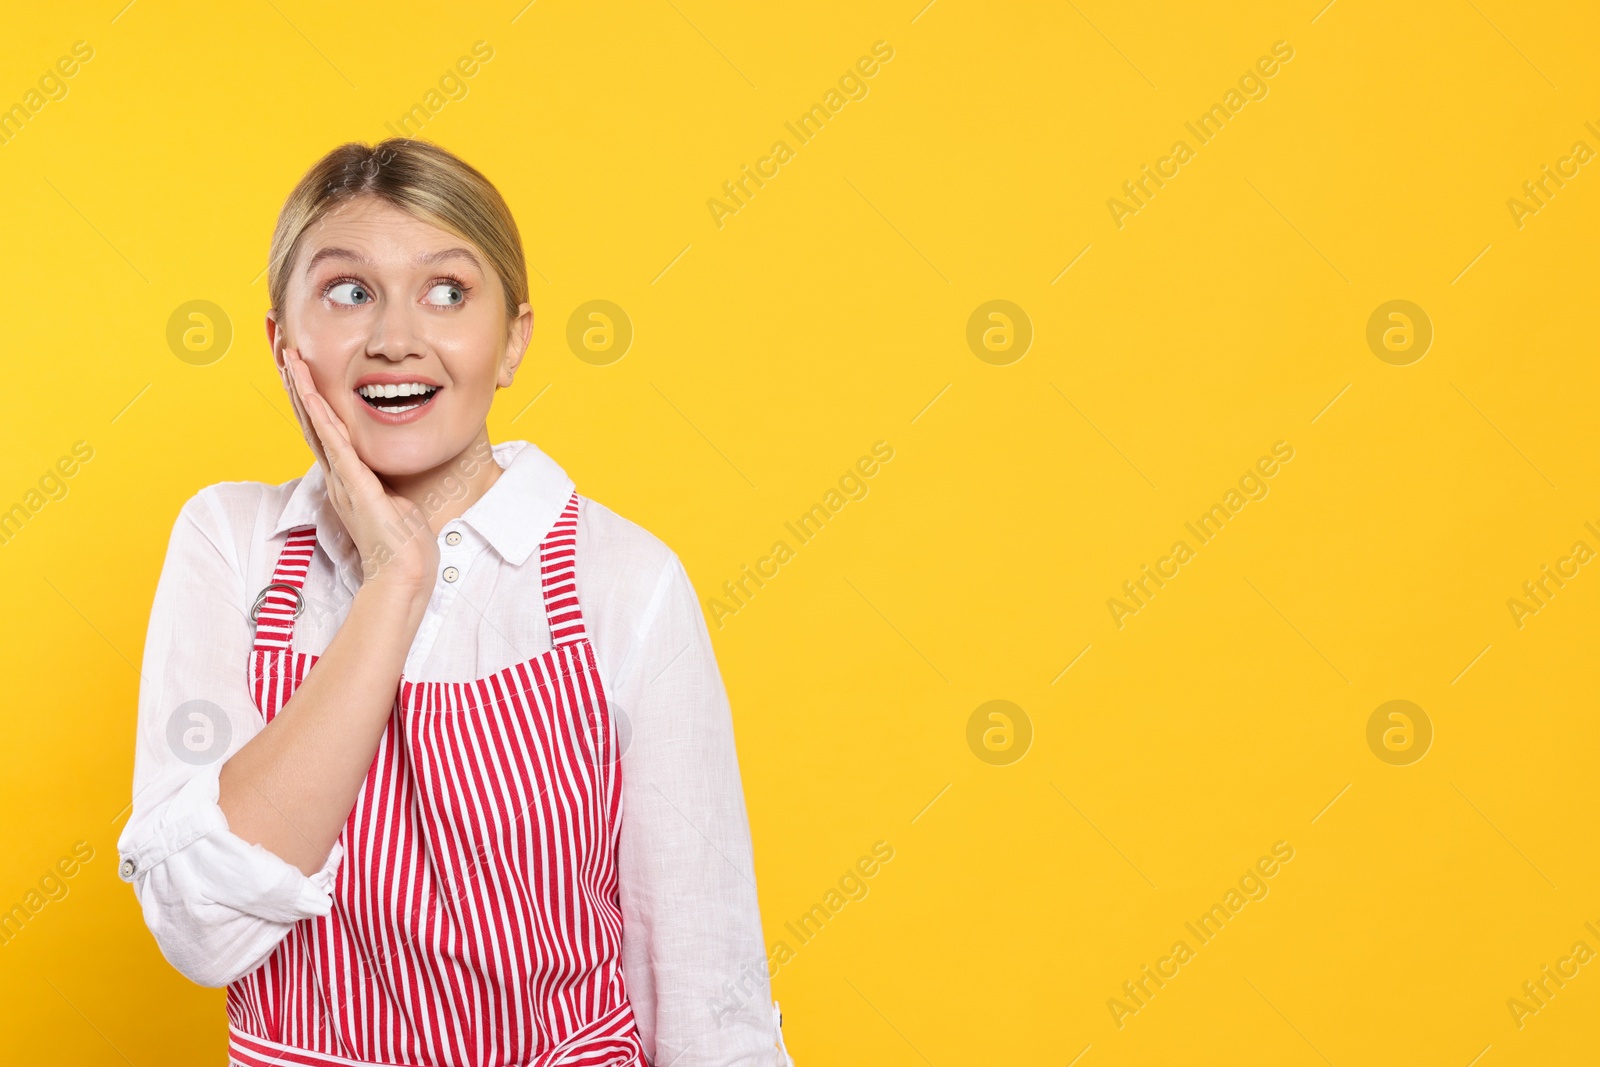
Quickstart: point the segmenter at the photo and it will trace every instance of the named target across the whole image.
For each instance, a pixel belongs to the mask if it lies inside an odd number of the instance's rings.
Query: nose
[[[367,347],[367,355],[399,361],[410,356],[421,356],[421,335],[415,316],[418,312],[402,302],[390,301],[383,304],[374,318],[372,332]]]

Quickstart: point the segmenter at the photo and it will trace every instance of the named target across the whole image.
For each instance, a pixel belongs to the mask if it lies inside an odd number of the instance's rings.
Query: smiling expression
[[[408,476],[431,470],[458,457],[485,433],[485,421],[496,389],[510,386],[531,334],[532,311],[525,302],[514,319],[508,316],[502,282],[485,255],[459,236],[423,221],[376,197],[362,196],[334,208],[306,233],[290,269],[286,305],[281,314],[268,313],[268,333],[280,368],[284,345],[296,348],[311,372],[316,388],[346,427],[359,458],[379,475]]]

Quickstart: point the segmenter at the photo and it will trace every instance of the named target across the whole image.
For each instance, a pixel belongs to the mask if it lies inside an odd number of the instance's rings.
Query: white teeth
[[[420,396],[426,396],[436,391],[438,387],[428,385],[418,382],[412,382],[403,384],[371,385],[361,387],[358,391],[361,396],[369,398],[390,398],[415,395]]]

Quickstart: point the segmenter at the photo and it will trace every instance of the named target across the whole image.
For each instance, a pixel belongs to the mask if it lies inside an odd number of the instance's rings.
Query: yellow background
[[[1600,124],[1592,9],[1491,0],[1382,4],[864,3],[769,6],[710,2],[329,5],[290,0],[224,5],[110,2],[19,7],[0,38],[0,104],[17,100],[79,39],[96,54],[0,153],[4,205],[0,506],[10,507],[79,439],[95,455],[0,553],[8,607],[0,904],[8,908],[81,839],[96,856],[0,953],[0,1061],[221,1064],[224,993],[193,986],[164,963],[114,862],[127,802],[143,630],[172,520],[187,496],[220,479],[289,480],[310,465],[263,341],[266,242],[283,197],[313,159],[345,139],[376,140],[481,39],[495,55],[421,131],[494,179],[523,227],[537,321],[529,359],[490,417],[491,437],[534,439],[592,496],[665,539],[709,598],[881,439],[895,458],[714,637],[734,711],[769,941],[882,839],[895,856],[773,979],[797,1064],[1570,1064],[1594,1062],[1600,1030],[1600,963],[1591,962],[1519,1030],[1505,1002],[1600,924],[1593,637],[1600,619],[1600,572],[1592,563],[1518,629],[1506,602],[1600,523],[1594,323],[1600,163],[1590,163],[1519,229],[1506,202]],[[1296,453],[1228,527],[1120,629],[1105,604],[1281,439]],[[1105,205],[1281,39],[1295,58],[1122,229]],[[1279,840],[1296,851],[1253,902],[1120,1029],[1106,1006]],[[1030,351],[1006,367],[980,361],[965,342],[968,315],[991,298],[1016,302],[1035,329]],[[623,306],[637,333],[621,361],[594,367],[566,346],[567,317],[592,298]],[[198,298],[225,308],[235,336],[224,358],[200,367],[178,360],[164,338],[172,310]],[[1391,698],[1419,704],[1436,732],[1424,759],[1391,767],[1366,745],[1367,718]],[[1368,316],[1393,298],[1423,307],[1436,335],[1420,362],[1392,367],[1366,346]],[[988,765],[966,743],[969,716],[994,698],[1023,708],[1034,738],[1019,762]],[[895,54],[808,145],[784,131],[881,39]],[[796,155],[720,229],[705,202],[782,137]]]

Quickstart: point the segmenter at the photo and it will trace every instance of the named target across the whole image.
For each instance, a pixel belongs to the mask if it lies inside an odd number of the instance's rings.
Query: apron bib
[[[577,601],[574,565],[578,500],[575,491],[540,549],[541,585],[554,646],[549,651],[474,682],[414,682],[401,677],[395,704],[360,793],[340,835],[346,853],[334,879],[331,914],[301,919],[259,968],[227,986],[230,1063],[243,1067],[400,1065],[404,1067],[642,1067],[646,1062],[621,970],[622,923],[617,866],[621,800],[618,737]],[[293,651],[293,629],[316,540],[314,525],[292,529],[260,605],[248,679],[259,711],[270,723],[318,658]]]

